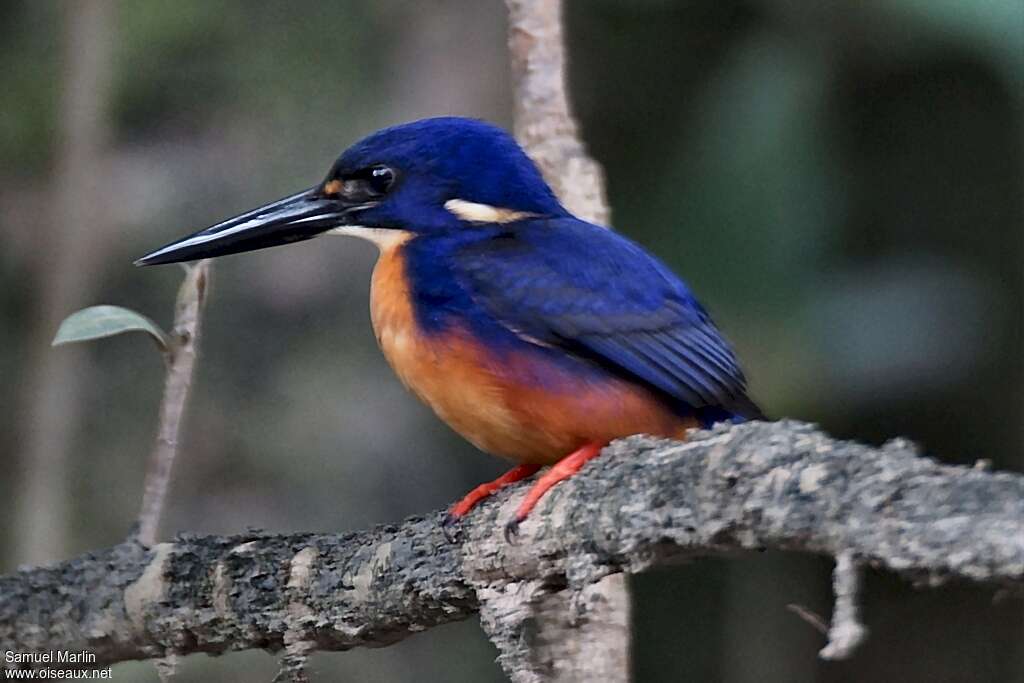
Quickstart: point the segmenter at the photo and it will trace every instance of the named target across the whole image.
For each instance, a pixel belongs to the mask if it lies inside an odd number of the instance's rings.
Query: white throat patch
[[[361,226],[340,226],[329,230],[323,234],[328,234],[357,237],[373,243],[383,252],[395,247],[409,240],[414,235],[411,231],[396,229],[377,228]]]

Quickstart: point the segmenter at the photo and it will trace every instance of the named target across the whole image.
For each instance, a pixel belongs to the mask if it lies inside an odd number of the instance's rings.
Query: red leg
[[[600,454],[604,445],[597,443],[591,443],[583,446],[559,461],[540,477],[536,483],[530,488],[517,510],[515,517],[506,525],[505,534],[508,539],[516,533],[518,526],[527,516],[547,491],[558,483],[576,474],[582,467],[586,463]]]
[[[449,519],[455,521],[466,515],[474,506],[487,497],[507,486],[533,475],[540,469],[541,465],[523,464],[512,469],[500,477],[490,482],[479,485],[465,496],[449,510]]]

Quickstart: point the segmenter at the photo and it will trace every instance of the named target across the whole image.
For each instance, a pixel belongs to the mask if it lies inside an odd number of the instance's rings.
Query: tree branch
[[[575,477],[552,491],[524,524],[519,544],[507,545],[499,531],[525,487],[520,486],[483,505],[466,520],[461,544],[448,543],[440,526],[442,513],[356,534],[280,536],[257,533],[227,538],[186,536],[148,549],[132,541],[51,567],[26,570],[0,578],[0,650],[90,649],[104,662],[255,648],[294,652],[387,645],[426,628],[471,616],[483,601],[496,610],[495,594],[527,590],[534,599],[570,587],[582,589],[611,574],[635,572],[712,553],[770,548],[827,555],[889,570],[929,587],[950,580],[966,580],[1020,591],[1024,584],[1024,476],[942,464],[917,455],[911,444],[897,440],[878,449],[833,439],[806,424],[788,421],[715,428],[683,443],[635,437],[614,443]],[[586,603],[573,605],[577,617],[586,618]],[[520,631],[506,637],[529,638],[530,630]]]
[[[209,260],[201,260],[195,264],[185,266],[186,274],[177,294],[174,320],[170,347],[165,353],[167,371],[163,396],[161,401],[158,433],[145,478],[138,522],[138,539],[143,545],[150,546],[156,542],[177,450],[179,436],[193,375],[209,270]]]
[[[578,126],[571,113],[566,86],[566,53],[563,35],[562,4],[560,0],[505,0],[509,10],[509,42],[514,91],[516,137],[540,168],[549,184],[566,207],[577,216],[604,225],[609,223],[610,212],[605,194],[604,177],[600,165],[587,154],[578,133]]]
[[[823,659],[843,659],[849,656],[867,635],[867,631],[860,621],[858,604],[861,580],[861,572],[854,559],[852,553],[845,551],[836,556],[836,563],[833,573],[833,591],[835,598],[835,604],[832,624],[827,633],[829,642],[819,653]]]

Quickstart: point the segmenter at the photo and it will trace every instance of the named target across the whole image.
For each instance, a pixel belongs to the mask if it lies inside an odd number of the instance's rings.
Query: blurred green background
[[[571,88],[588,146],[606,168],[615,227],[646,245],[689,281],[738,348],[756,396],[770,414],[817,421],[835,435],[876,443],[903,434],[948,463],[990,458],[997,468],[1024,470],[1024,4],[1017,0],[738,1],[576,0],[567,5]],[[69,556],[122,540],[135,514],[156,418],[163,366],[146,339],[129,335],[76,348],[48,348],[59,319],[86,304],[131,306],[169,325],[179,268],[134,269],[131,260],[175,237],[316,182],[343,147],[379,127],[431,115],[459,113],[512,126],[504,5],[496,0],[415,2],[75,1],[6,0],[0,4],[0,458],[0,570]],[[165,529],[227,534],[252,526],[275,531],[353,530],[438,508],[504,468],[457,438],[402,389],[375,348],[366,302],[374,248],[358,241],[326,239],[216,261],[194,396]],[[888,575],[869,574],[864,613],[872,636],[850,662],[827,664],[814,658],[823,639],[784,607],[795,602],[827,616],[830,608],[829,560],[770,552],[753,558],[713,559],[635,579],[637,681],[1024,681],[1024,617],[1019,603],[967,585],[918,592]],[[494,651],[472,621],[433,630],[384,650],[315,655],[311,668],[317,681],[499,681]],[[179,681],[269,680],[276,669],[270,654],[185,659]],[[114,669],[115,680],[156,681],[151,664],[123,664]]]

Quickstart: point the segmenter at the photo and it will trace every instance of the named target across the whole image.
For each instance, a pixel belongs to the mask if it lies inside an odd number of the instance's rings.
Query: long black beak
[[[332,228],[345,224],[347,215],[358,207],[322,195],[318,185],[308,190],[284,198],[212,226],[164,246],[146,255],[134,263],[141,266],[172,263],[219,256],[270,247],[313,238]]]

